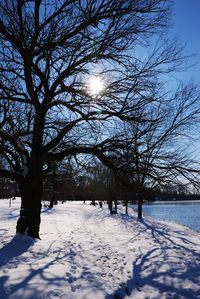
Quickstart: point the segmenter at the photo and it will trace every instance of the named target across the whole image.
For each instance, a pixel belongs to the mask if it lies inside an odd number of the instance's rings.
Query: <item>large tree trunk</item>
[[[20,216],[17,223],[16,232],[22,234],[26,234],[34,238],[39,238],[39,233],[41,218],[40,220],[41,206],[41,201],[43,189],[42,186],[42,179],[40,178],[33,178],[35,177],[29,175],[22,181],[24,182],[20,184],[21,199],[21,203]]]
[[[36,116],[34,124],[34,128],[32,142],[32,151],[30,155],[27,152],[26,158],[24,161],[24,177],[19,184],[19,187],[21,195],[21,205],[20,216],[17,223],[16,232],[22,234],[26,234],[34,238],[39,238],[39,233],[41,218],[40,219],[41,209],[41,203],[43,191],[43,177],[42,173],[43,169],[43,159],[42,144],[44,128],[45,111],[41,105],[36,106]]]

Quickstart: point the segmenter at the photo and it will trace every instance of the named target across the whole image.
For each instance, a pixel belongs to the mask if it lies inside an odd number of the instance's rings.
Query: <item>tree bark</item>
[[[128,200],[126,200],[125,203],[126,210],[126,214],[128,214]]]
[[[21,194],[21,203],[20,216],[17,222],[16,231],[18,233],[22,234],[26,234],[31,237],[40,239],[39,234],[40,224],[41,220],[40,216],[41,212],[41,204],[43,189],[42,177],[39,175],[35,177],[29,174],[24,179],[19,185],[20,192]]]
[[[43,154],[42,147],[45,117],[45,110],[42,105],[37,104],[36,109],[36,116],[34,124],[34,128],[32,142],[32,151],[29,158],[28,153],[25,163],[26,168],[23,175],[24,176],[19,183],[19,187],[21,195],[21,203],[20,216],[18,220],[16,228],[16,232],[22,234],[26,234],[31,237],[40,239],[39,234],[40,224],[41,220],[40,216],[41,212],[41,204],[43,192]]]
[[[110,211],[110,214],[112,214],[112,200],[110,198],[108,201],[108,207]]]
[[[52,209],[54,205],[57,205],[57,202],[55,192],[55,187],[53,187],[52,193],[52,197],[50,201],[49,208],[51,208]]]
[[[139,197],[138,200],[138,219],[142,219],[142,198]]]
[[[114,201],[115,209],[116,214],[117,212],[117,205],[118,203],[116,198]]]

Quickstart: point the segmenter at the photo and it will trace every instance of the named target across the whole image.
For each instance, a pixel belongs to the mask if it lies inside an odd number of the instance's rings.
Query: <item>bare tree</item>
[[[200,169],[198,159],[196,159],[192,152],[193,137],[197,128],[197,123],[199,116],[199,96],[198,89],[191,83],[189,84],[181,84],[173,94],[166,95],[165,100],[155,102],[151,107],[145,107],[144,109],[148,108],[146,112],[148,119],[141,123],[133,121],[129,121],[124,124],[125,128],[125,141],[126,145],[121,152],[121,159],[125,160],[122,169],[127,176],[128,182],[135,192],[135,198],[138,202],[138,218],[142,218],[142,201],[150,196],[150,192],[157,190],[158,188],[173,188],[181,185],[189,189],[193,187],[199,190],[199,175]]]
[[[137,46],[148,46],[149,38],[163,30],[167,24],[169,8],[169,1],[161,0],[130,0],[73,1],[67,0],[37,0],[33,1],[17,0],[6,1],[2,0],[0,4],[0,104],[0,153],[5,165],[0,171],[0,175],[17,181],[21,195],[21,206],[20,217],[17,223],[17,232],[23,234],[27,232],[29,236],[39,238],[41,203],[44,176],[51,170],[52,162],[61,160],[68,155],[76,156],[83,154],[95,155],[109,167],[115,168],[110,159],[110,154],[113,148],[122,148],[122,143],[119,138],[120,134],[115,135],[113,128],[117,119],[121,121],[132,119],[142,122],[145,117],[143,113],[143,107],[154,102],[152,84],[156,75],[166,73],[180,65],[181,59],[180,52],[175,45],[165,43],[165,49],[158,46],[154,52],[147,60],[137,58]],[[105,88],[97,94],[89,88],[90,76],[97,76],[104,81]]]

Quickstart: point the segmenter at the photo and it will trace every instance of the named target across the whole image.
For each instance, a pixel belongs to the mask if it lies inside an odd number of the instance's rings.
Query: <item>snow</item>
[[[69,299],[107,299],[132,298],[136,299],[145,298],[200,298],[200,233],[176,223],[156,220],[146,216],[143,221],[138,221],[136,213],[129,208],[129,215],[125,214],[124,207],[119,208],[119,213],[115,215],[110,215],[106,205],[102,208],[92,206],[88,203],[76,202],[67,202],[56,206],[51,210],[45,207],[42,211],[42,219],[40,236],[41,240],[34,240],[27,236],[15,235],[15,228],[20,206],[20,199],[16,199],[9,208],[9,200],[0,200],[0,299],[6,299],[48,299],[58,298]]]

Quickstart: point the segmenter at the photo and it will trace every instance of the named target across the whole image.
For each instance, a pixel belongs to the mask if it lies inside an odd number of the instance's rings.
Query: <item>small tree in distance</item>
[[[182,62],[180,51],[175,44],[164,43],[162,47],[158,47],[148,59],[136,58],[137,46],[148,46],[148,41],[154,34],[159,33],[166,27],[169,9],[168,2],[163,0],[130,1],[124,0],[79,1],[59,0],[37,0],[33,1],[17,0],[8,1],[2,0],[0,4],[0,113],[0,154],[6,167],[0,169],[0,175],[14,180],[18,183],[21,195],[21,204],[20,217],[17,223],[17,232],[22,234],[27,233],[30,237],[39,238],[41,203],[43,191],[43,181],[48,172],[52,172],[52,165],[68,156],[76,156],[82,154],[94,155],[117,173],[121,166],[119,162],[112,164],[112,154],[124,148],[125,144],[124,135],[115,129],[115,123],[133,120],[140,123],[149,122],[147,108],[152,105],[158,105],[163,99],[165,92],[158,94],[159,86],[157,82],[158,77],[176,69]],[[95,95],[89,88],[88,82],[92,76],[102,78],[106,84],[104,90]]]
[[[190,143],[193,143],[192,132],[195,134],[197,126],[197,121],[199,113],[198,105],[199,95],[194,85],[190,83],[179,87],[176,91],[169,99],[165,98],[165,101],[160,102],[159,105],[155,105],[150,109],[148,109],[148,115],[149,121],[140,123],[133,120],[129,121],[124,124],[124,128],[126,137],[126,145],[120,154],[119,159],[125,161],[121,170],[127,177],[129,184],[135,192],[135,199],[138,203],[138,218],[142,218],[142,201],[149,198],[152,192],[160,188],[175,188],[181,186],[191,191],[193,187],[199,190],[199,162],[192,153]]]

